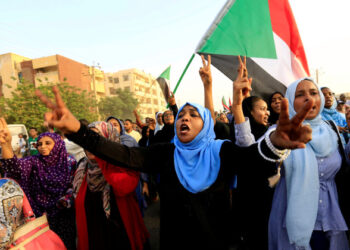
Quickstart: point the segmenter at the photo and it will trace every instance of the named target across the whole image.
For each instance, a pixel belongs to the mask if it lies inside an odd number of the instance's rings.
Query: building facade
[[[49,83],[53,83],[66,82],[70,85],[89,92],[94,92],[98,99],[105,96],[104,75],[103,71],[86,65],[60,55],[54,55],[52,56],[44,57],[22,62],[21,65],[24,79],[34,83],[36,87]]]
[[[11,98],[12,96],[11,92],[16,89],[18,85],[20,82],[20,78],[22,78],[22,72],[21,63],[24,61],[30,60],[30,58],[22,56],[12,53],[8,53],[0,55],[0,97],[2,96],[6,98]]]
[[[106,96],[114,96],[117,89],[126,89],[133,93],[135,98],[140,102],[137,109],[139,113],[142,118],[149,117],[154,117],[156,112],[160,111],[165,110],[167,104],[166,104],[164,96],[161,90],[157,81],[153,76],[142,71],[137,69],[126,69],[128,70],[123,70],[113,73],[105,73],[106,91]]]

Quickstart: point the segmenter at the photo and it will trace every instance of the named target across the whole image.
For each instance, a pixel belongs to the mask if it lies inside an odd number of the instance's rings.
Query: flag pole
[[[173,91],[173,94],[175,94],[182,80],[190,65],[194,58],[195,54],[196,53],[193,53],[183,72],[178,81]],[[169,108],[169,102],[167,105],[167,108]]]

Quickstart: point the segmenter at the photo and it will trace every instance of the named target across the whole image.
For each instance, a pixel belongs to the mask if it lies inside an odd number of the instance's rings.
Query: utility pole
[[[318,85],[319,81],[319,71],[320,70],[316,69],[316,82]]]
[[[95,72],[95,63],[94,61],[92,67],[91,65],[92,72],[91,74],[94,91],[94,94],[96,102],[96,109],[99,117],[100,119],[99,109],[97,104],[98,104],[97,92],[96,87]],[[99,62],[98,64],[97,62],[97,67],[100,68]]]

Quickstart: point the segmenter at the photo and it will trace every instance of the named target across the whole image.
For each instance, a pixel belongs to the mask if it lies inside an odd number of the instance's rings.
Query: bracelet
[[[291,150],[284,149],[286,150],[279,150],[274,147],[269,138],[270,135],[273,130],[270,130],[265,136],[265,141],[270,150],[278,157],[280,158],[278,159],[273,159],[268,157],[264,155],[261,149],[261,144],[263,140],[259,141],[258,146],[258,151],[261,156],[266,160],[272,162],[281,162],[285,160],[290,155],[291,151]]]
[[[268,157],[264,155],[261,149],[261,144],[263,140],[262,140],[258,142],[258,151],[261,156],[266,160],[272,162],[278,162],[279,160],[280,159],[275,160],[277,159],[273,159]]]
[[[270,139],[270,134],[275,130],[272,130],[265,134],[265,140],[267,145],[272,152],[277,156],[281,158],[281,160],[285,160],[289,155],[291,152],[291,150],[290,149],[278,150],[272,143]]]

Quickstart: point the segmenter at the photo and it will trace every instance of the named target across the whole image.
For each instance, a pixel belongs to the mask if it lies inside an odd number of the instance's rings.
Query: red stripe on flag
[[[289,47],[293,54],[298,58],[307,74],[310,75],[307,61],[304,49],[299,33],[292,11],[290,6],[288,0],[268,0],[269,4],[270,13],[271,21],[273,32],[279,36]]]

